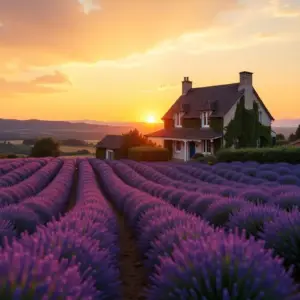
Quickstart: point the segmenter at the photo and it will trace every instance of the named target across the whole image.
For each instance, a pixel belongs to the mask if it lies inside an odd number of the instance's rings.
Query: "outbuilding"
[[[100,159],[105,159],[109,160],[118,159],[120,155],[120,148],[121,148],[124,141],[124,136],[120,135],[106,135],[96,146],[96,157]]]

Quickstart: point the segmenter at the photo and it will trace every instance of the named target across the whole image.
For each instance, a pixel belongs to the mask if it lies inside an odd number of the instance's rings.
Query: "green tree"
[[[145,146],[149,146],[156,147],[157,145],[142,134],[136,129],[132,130],[131,129],[128,133],[124,134],[123,135],[124,138],[123,143],[120,149],[120,156],[123,158],[127,158],[128,156],[128,149],[133,148],[131,147]]]
[[[279,133],[280,134],[276,134],[276,140],[280,140],[281,141],[285,140],[285,136],[283,134]]]
[[[290,134],[290,135],[288,139],[289,142],[293,142],[299,139],[300,139],[300,126],[299,124],[295,132],[295,133]]]
[[[38,140],[37,140],[32,149],[31,154],[32,157],[58,157],[60,153],[60,147],[59,142],[50,137],[48,138],[42,138]]]

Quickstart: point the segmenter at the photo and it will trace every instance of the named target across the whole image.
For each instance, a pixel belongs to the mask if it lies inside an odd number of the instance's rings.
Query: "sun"
[[[146,119],[146,122],[149,123],[155,123],[156,121],[156,119],[154,115],[148,115]]]

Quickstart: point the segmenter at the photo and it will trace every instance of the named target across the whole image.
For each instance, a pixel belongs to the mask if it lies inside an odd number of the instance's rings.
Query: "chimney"
[[[246,90],[248,88],[252,88],[252,75],[253,73],[246,71],[244,71],[239,73],[240,77],[240,81],[239,90],[245,89]]]
[[[252,81],[252,75],[253,73],[245,71],[239,73],[240,75],[240,81],[238,90],[241,91],[243,90],[244,92],[243,93],[245,101],[245,108],[249,110],[252,109],[253,109],[253,103],[254,99]]]
[[[189,77],[184,77],[184,80],[182,82],[182,95],[186,95],[188,91],[192,88],[192,81],[189,80]]]

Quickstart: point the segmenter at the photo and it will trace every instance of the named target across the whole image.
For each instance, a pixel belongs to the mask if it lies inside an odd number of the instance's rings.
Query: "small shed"
[[[122,145],[124,140],[124,136],[120,135],[106,135],[96,146],[96,157],[100,159],[105,159],[109,160],[118,159],[120,155],[119,151]]]

